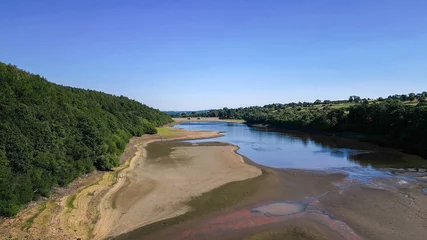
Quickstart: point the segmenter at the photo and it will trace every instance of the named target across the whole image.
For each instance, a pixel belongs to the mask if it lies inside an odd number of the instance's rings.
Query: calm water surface
[[[408,155],[392,149],[381,148],[373,144],[365,143],[350,139],[310,134],[298,132],[283,132],[269,131],[265,129],[250,127],[244,124],[238,123],[212,122],[187,122],[174,126],[177,128],[182,128],[188,130],[195,130],[218,131],[225,135],[219,138],[198,140],[190,141],[195,143],[200,142],[219,141],[234,144],[240,147],[239,153],[262,165],[278,168],[319,169],[350,169],[354,172],[355,168],[363,168],[363,174],[374,168],[394,167],[398,167],[400,163],[407,161],[419,160],[419,157],[412,155]]]

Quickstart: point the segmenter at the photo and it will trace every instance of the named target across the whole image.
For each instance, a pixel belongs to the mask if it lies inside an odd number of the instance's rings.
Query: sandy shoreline
[[[149,140],[138,146],[138,153],[131,162],[130,167],[120,173],[118,182],[105,196],[100,204],[101,216],[95,228],[93,236],[98,239],[121,234],[151,223],[183,214],[192,209],[184,204],[194,197],[231,181],[242,180],[260,175],[261,171],[254,167],[245,164],[240,156],[234,153],[236,147],[228,144],[221,145],[199,146],[188,144],[178,144],[171,142],[165,146],[165,142],[161,142],[156,146],[162,148],[157,150],[161,156],[150,157],[146,149],[158,140]],[[194,132],[181,138],[203,138],[217,136],[215,132]],[[148,162],[146,158],[151,158],[152,163]],[[156,151],[154,148],[148,151]]]
[[[162,152],[167,154],[159,156],[148,156],[149,161],[140,161],[130,177],[126,186],[117,197],[117,207],[118,217],[110,232],[112,236],[118,235],[148,224],[180,215],[192,210],[186,203],[192,198],[232,181],[240,181],[260,175],[261,171],[255,167],[245,164],[240,156],[234,153],[236,146],[226,145],[212,145],[196,146],[171,143],[167,145],[160,143],[155,147],[153,142],[146,148],[150,152]],[[168,149],[173,150],[168,155]]]

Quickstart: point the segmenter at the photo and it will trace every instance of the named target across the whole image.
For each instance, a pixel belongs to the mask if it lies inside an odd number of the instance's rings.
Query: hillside
[[[398,95],[390,96],[387,98],[379,98],[375,100],[361,99],[353,95],[348,101],[322,101],[318,100],[313,103],[304,103],[272,104],[261,107],[252,107],[232,109],[225,108],[208,112],[207,115],[216,115],[224,119],[243,119],[249,124],[258,124],[278,128],[317,131],[336,133],[342,136],[348,136],[357,137],[363,140],[375,142],[387,146],[397,148],[426,157],[427,157],[427,140],[425,136],[427,135],[427,92],[423,92],[418,94]]]
[[[76,178],[95,169],[106,170],[119,165],[119,158],[131,136],[139,136],[146,133],[156,133],[156,127],[173,121],[169,116],[157,110],[135,101],[122,96],[118,97],[100,92],[62,86],[52,83],[41,77],[0,62],[0,215],[9,216],[16,214],[22,205],[41,196],[48,196],[53,186],[64,186]]]

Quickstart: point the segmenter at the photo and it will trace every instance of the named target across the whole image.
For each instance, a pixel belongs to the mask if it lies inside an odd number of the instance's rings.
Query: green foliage
[[[71,209],[74,209],[74,202],[77,196],[76,194],[73,195],[67,198],[66,203],[67,207]]]
[[[79,176],[90,172],[95,169],[106,170],[119,165],[119,158],[131,136],[140,136],[147,133],[151,134],[156,133],[156,127],[171,122],[171,118],[157,110],[122,96],[115,96],[95,91],[66,87],[51,83],[38,75],[32,74],[21,70],[12,65],[0,64],[0,215],[7,216],[15,215],[22,205],[41,196],[48,196],[53,186],[58,185],[66,185]]]
[[[253,107],[233,109],[229,109],[225,108],[219,111],[222,118],[238,118],[243,119],[250,124],[266,124],[284,128],[305,129],[335,132],[349,132],[360,133],[367,137],[368,140],[374,140],[378,142],[389,146],[398,148],[427,157],[427,128],[427,106],[426,102],[423,98],[419,98],[419,103],[415,106],[405,104],[402,99],[407,99],[400,96],[398,98],[390,97],[385,100],[370,103],[368,100],[362,100],[361,103],[337,109],[330,109],[325,107],[321,110],[312,106],[301,109],[280,104],[273,104],[262,107]],[[353,101],[360,101],[358,97],[352,96]],[[418,96],[411,93],[410,96]]]

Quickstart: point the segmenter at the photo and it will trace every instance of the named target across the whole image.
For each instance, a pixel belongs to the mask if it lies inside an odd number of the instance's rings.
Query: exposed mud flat
[[[119,239],[294,239],[425,239],[427,232],[427,200],[423,191],[425,183],[396,176],[379,177],[383,175],[353,177],[342,173],[333,173],[318,171],[275,169],[259,166],[263,169],[264,175],[252,183],[255,192],[243,201],[228,207],[218,208],[214,211],[191,219],[185,219],[173,225],[169,225],[170,221],[163,221],[165,228],[152,228],[150,233],[150,225],[118,237]],[[218,193],[234,186],[224,186],[212,191],[214,197]]]
[[[235,153],[236,147],[231,145],[214,143],[213,144],[193,145],[188,143],[170,142],[153,142],[146,147],[147,153],[146,157],[137,162],[137,166],[130,172],[127,183],[115,196],[116,209],[120,212],[120,216],[111,227],[110,235],[118,235],[148,224],[180,215],[192,210],[187,204],[191,199],[213,189],[230,182],[243,180],[261,175],[259,168],[245,164],[241,156]]]

